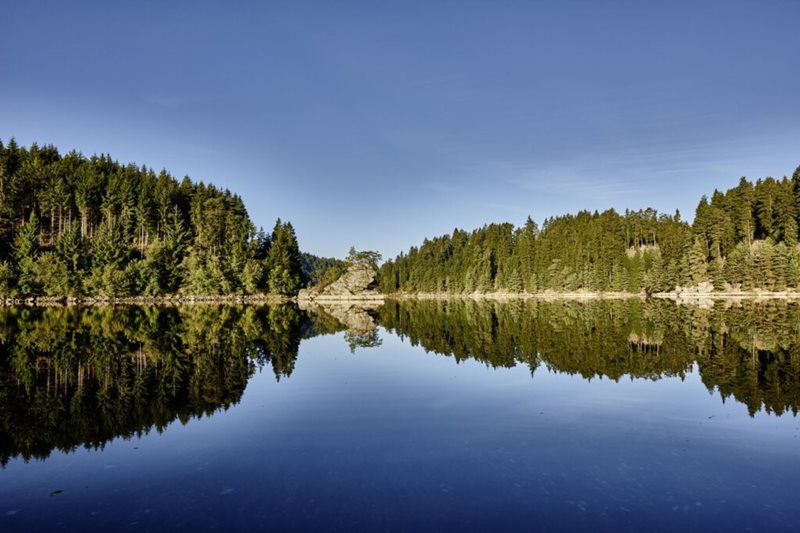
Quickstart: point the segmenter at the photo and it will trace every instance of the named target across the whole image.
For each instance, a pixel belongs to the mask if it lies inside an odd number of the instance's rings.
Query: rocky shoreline
[[[103,306],[110,305],[155,305],[159,306],[206,305],[274,304],[296,302],[306,306],[310,304],[333,305],[357,305],[373,307],[387,300],[483,300],[495,301],[532,300],[554,301],[561,300],[585,301],[594,300],[647,299],[663,299],[691,303],[724,300],[800,300],[800,291],[731,290],[714,292],[707,287],[687,287],[672,291],[648,294],[644,293],[589,291],[544,291],[536,293],[493,292],[487,293],[403,293],[383,294],[376,290],[374,269],[367,265],[352,265],[339,280],[321,289],[302,289],[296,297],[290,297],[265,294],[241,295],[177,295],[114,297],[94,296],[44,296],[0,298],[0,306],[11,307]]]
[[[301,302],[326,302],[330,303],[345,302],[383,302],[386,296],[377,291],[377,272],[371,264],[357,263],[349,266],[347,270],[339,279],[327,286],[320,288],[303,289],[298,293],[297,300]]]
[[[535,293],[516,293],[502,292],[480,293],[397,293],[386,295],[385,299],[400,300],[449,300],[464,299],[502,301],[509,300],[608,300],[631,299],[662,299],[678,301],[717,300],[800,300],[800,291],[764,291],[760,290],[746,291],[705,292],[693,290],[682,290],[647,294],[648,293],[588,291],[546,291]]]
[[[94,306],[117,305],[156,305],[160,306],[173,305],[190,305],[197,304],[214,305],[237,304],[259,304],[282,303],[295,300],[293,298],[271,295],[258,294],[254,295],[169,295],[149,297],[144,296],[126,297],[80,296],[40,296],[30,297],[0,298],[0,306],[11,307],[23,306],[28,307]]]

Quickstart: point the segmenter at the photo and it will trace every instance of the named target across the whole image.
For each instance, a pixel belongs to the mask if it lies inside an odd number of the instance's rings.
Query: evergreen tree
[[[283,295],[295,294],[304,284],[304,277],[300,252],[294,229],[290,223],[283,223],[278,219],[273,230],[271,240],[272,244],[267,257],[268,281],[269,291],[274,294]]]
[[[725,273],[724,261],[719,257],[715,257],[708,266],[708,274],[713,284],[714,291],[721,291],[725,290]]]
[[[21,293],[25,295],[33,294],[39,291],[39,287],[36,277],[36,263],[38,259],[40,249],[38,240],[39,230],[39,224],[38,219],[32,211],[27,221],[21,225],[14,239],[13,246],[13,258],[18,270],[18,288]]]
[[[797,248],[800,198],[800,173],[799,169],[791,179],[776,180],[769,178],[753,183],[742,177],[737,186],[725,192],[717,191],[699,202],[693,227],[682,221],[679,211],[672,216],[660,214],[651,209],[628,211],[621,215],[610,209],[601,213],[583,212],[545,219],[540,230],[530,217],[520,229],[501,224],[491,224],[470,232],[455,230],[452,235],[429,239],[381,266],[382,287],[408,292],[436,290],[478,292],[501,290],[536,292],[542,290],[569,291],[579,289],[602,291],[654,292],[711,281],[718,292],[728,285],[748,291],[757,286],[796,287],[797,279],[793,273],[794,265],[800,265]]]
[[[179,182],[164,170],[157,174],[144,166],[122,165],[105,154],[88,157],[74,151],[62,156],[52,146],[20,148],[12,138],[7,144],[0,143],[0,260],[11,274],[4,282],[9,287],[3,292],[33,295],[65,290],[65,294],[211,294],[264,292],[267,282],[267,256],[271,244],[269,236],[255,232],[240,197],[211,185],[193,182],[186,176]],[[279,266],[290,265],[280,290],[289,295],[297,286],[297,244],[291,226],[282,229],[292,242]],[[65,268],[67,275],[66,286],[60,276]],[[46,254],[40,266],[36,261],[42,253]]]
[[[210,184],[175,179],[165,171],[157,173],[143,166],[119,164],[106,154],[85,157],[75,151],[62,156],[53,146],[21,147],[12,139],[0,145],[0,290],[6,294],[170,294],[233,294],[269,292],[290,296],[309,281],[317,284],[336,275],[344,263],[301,255],[292,225],[278,221],[271,235],[255,231],[240,196]],[[675,215],[658,214],[654,209],[576,213],[547,218],[540,227],[529,217],[519,229],[510,224],[489,224],[469,232],[455,228],[452,233],[427,240],[379,266],[380,288],[386,292],[465,292],[573,290],[652,292],[711,280],[718,291],[726,284],[748,290],[757,287],[798,289],[800,202],[800,166],[789,179],[740,180],[737,186],[702,198],[691,226]],[[376,265],[381,259],[371,251],[364,260]]]

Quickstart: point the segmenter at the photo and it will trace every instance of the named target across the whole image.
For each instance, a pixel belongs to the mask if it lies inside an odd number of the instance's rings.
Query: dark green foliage
[[[708,270],[706,244],[701,238],[696,237],[692,245],[687,252],[687,278],[690,285],[696,285],[703,282],[708,281]]]
[[[301,255],[292,224],[278,222],[270,235],[255,231],[239,195],[184,177],[180,182],[165,172],[119,163],[104,155],[87,158],[74,151],[62,156],[53,146],[23,148],[12,139],[5,145],[0,142],[0,296],[99,294],[103,295],[232,294],[272,293],[291,296],[307,283],[325,285],[340,275],[347,262]],[[652,210],[583,212],[546,219],[540,228],[530,217],[522,227],[493,223],[471,232],[456,229],[450,234],[428,240],[380,266],[379,279],[381,291],[470,293],[485,292],[595,291],[660,292],[711,281],[715,290],[738,289],[782,290],[797,287],[800,279],[800,168],[788,179],[761,178],[754,184],[742,177],[735,188],[700,199],[693,226],[682,221],[679,212],[669,216]],[[351,250],[350,262],[380,263],[380,253]]]
[[[302,264],[302,260],[294,230],[291,223],[283,223],[278,219],[273,230],[271,239],[272,245],[266,259],[268,271],[268,285],[271,293],[279,295],[288,295],[295,294],[305,284],[306,280]]]
[[[287,234],[271,261],[279,271],[270,274],[268,256],[274,239],[255,231],[240,197],[228,191],[186,178],[179,182],[167,173],[129,164],[124,166],[104,155],[87,158],[75,151],[62,156],[53,146],[22,148],[12,139],[4,146],[0,141],[0,296],[55,295],[159,295],[179,293],[208,295],[267,292],[270,279],[282,294],[293,294],[302,283],[302,275],[298,276],[297,241],[289,224],[279,231]]]
[[[711,261],[707,268],[707,274],[713,284],[714,290],[719,291],[725,290],[724,262],[719,256]]]
[[[302,269],[305,277],[312,286],[325,286],[331,283],[337,279],[345,272],[346,266],[345,261],[339,259],[320,257],[304,252],[301,255]]]
[[[523,227],[515,228],[509,224],[494,224],[469,232],[456,229],[452,234],[428,240],[382,265],[379,273],[382,291],[471,293],[476,292],[594,291],[659,292],[710,282],[715,290],[742,289],[782,290],[797,287],[800,276],[800,250],[797,245],[800,210],[800,172],[799,168],[791,178],[758,180],[755,185],[743,178],[736,187],[725,192],[715,191],[710,200],[705,196],[699,201],[693,226],[682,222],[678,212],[673,216],[659,214],[650,209],[619,214],[612,210],[601,213],[581,212],[545,220],[541,230],[529,217]]]
[[[346,263],[353,264],[367,264],[377,268],[378,263],[382,260],[382,256],[379,252],[366,250],[362,251],[356,250],[354,246],[351,246],[348,255],[345,260]]]
[[[623,216],[610,209],[602,214],[585,212],[545,220],[542,230],[529,218],[523,227],[515,228],[510,224],[493,224],[471,232],[455,229],[453,234],[425,241],[420,248],[412,247],[409,252],[383,264],[380,270],[381,288],[385,291],[431,292],[440,291],[463,293],[500,291],[519,292],[592,290],[637,292],[649,288],[664,290],[664,263],[681,258],[683,246],[690,234],[690,227],[681,221],[679,216],[660,215],[652,210],[629,212]]]

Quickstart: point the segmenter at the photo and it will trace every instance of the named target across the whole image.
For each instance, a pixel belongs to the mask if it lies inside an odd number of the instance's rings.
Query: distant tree
[[[348,264],[368,264],[376,268],[382,258],[381,254],[375,251],[370,251],[366,250],[362,251],[357,251],[352,245],[345,260]]]

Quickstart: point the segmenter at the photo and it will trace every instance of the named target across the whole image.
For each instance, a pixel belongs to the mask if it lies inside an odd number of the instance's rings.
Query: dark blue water
[[[493,369],[471,359],[457,364],[453,358],[429,353],[382,330],[383,346],[350,352],[341,333],[303,340],[292,375],[279,380],[266,368],[252,376],[239,403],[210,416],[169,424],[163,432],[111,441],[100,450],[55,451],[45,460],[12,459],[0,473],[0,531],[59,529],[88,530],[238,529],[371,531],[442,530],[724,530],[791,531],[800,527],[800,421],[792,415],[749,414],[745,405],[706,390],[695,369],[683,379],[587,379],[539,367],[534,374],[525,366]]]

